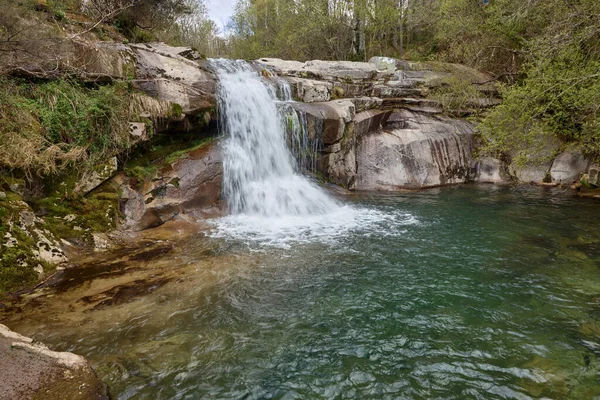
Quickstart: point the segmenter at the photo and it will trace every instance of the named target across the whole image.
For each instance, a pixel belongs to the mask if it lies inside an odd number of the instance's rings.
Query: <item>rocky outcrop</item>
[[[257,66],[278,74],[292,86],[295,97],[301,102],[292,105],[307,122],[308,137],[321,139],[322,144],[320,154],[319,170],[329,180],[350,189],[365,190],[395,190],[405,188],[413,189],[458,183],[478,179],[482,182],[498,182],[506,177],[505,173],[486,176],[481,169],[478,175],[474,174],[471,137],[475,127],[466,120],[444,116],[442,103],[428,96],[431,90],[444,84],[444,79],[460,74],[473,83],[481,83],[477,86],[482,99],[488,99],[496,93],[485,83],[490,78],[476,71],[458,65],[413,63],[389,58],[374,58],[368,63],[315,61],[303,63],[272,59],[261,59],[256,61]],[[344,98],[327,101],[335,96]]]
[[[216,77],[207,67],[205,61],[201,60],[199,55],[190,48],[168,46],[162,43],[134,44],[130,45],[135,57],[135,85],[145,93],[160,100],[179,105],[184,115],[197,115],[202,112],[209,110],[215,106]]]
[[[180,214],[187,213],[202,215],[219,213],[219,206],[222,181],[222,160],[219,144],[215,142],[190,151],[184,154],[178,159],[164,164],[152,178],[145,182],[139,182],[122,174],[117,175],[112,181],[121,193],[121,211],[125,218],[122,224],[121,229],[138,230],[159,226]]]
[[[466,182],[469,178],[472,157],[470,136],[473,132],[472,126],[465,122],[439,117],[431,117],[407,111],[398,112],[403,120],[402,127],[379,130],[364,134],[360,140],[357,150],[357,175],[356,190],[378,190],[417,189]]]
[[[0,323],[0,379],[1,383],[0,400],[30,399],[61,400],[82,399],[99,400],[110,399],[106,385],[99,380],[91,366],[83,357],[67,352],[56,352],[49,349],[43,344],[14,332]]]

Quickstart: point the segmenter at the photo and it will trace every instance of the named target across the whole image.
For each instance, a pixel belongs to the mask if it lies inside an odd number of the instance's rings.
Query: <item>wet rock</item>
[[[0,379],[2,386],[0,393],[0,400],[31,399],[61,400],[80,399],[101,400],[110,398],[106,385],[99,380],[89,363],[82,357],[72,353],[52,351],[42,344],[12,331],[0,323]]]
[[[550,171],[552,182],[569,184],[575,181],[585,173],[589,164],[589,160],[585,157],[580,149],[570,149],[558,155],[553,162]]]
[[[118,164],[117,157],[112,157],[107,163],[99,166],[89,173],[85,174],[76,184],[74,190],[77,193],[86,194],[90,192],[112,177],[116,172],[118,168]]]
[[[469,122],[439,117],[435,118],[405,111],[406,125],[404,129],[381,130],[367,134],[360,139],[357,148],[357,190],[385,190],[414,189],[466,182],[469,178],[471,159],[471,136],[474,129]]]
[[[188,115],[196,115],[215,106],[216,76],[204,66],[204,62],[191,60],[181,55],[188,54],[189,48],[168,46],[162,43],[148,43],[146,44],[135,44],[130,45],[135,54],[136,62],[136,84],[139,89],[161,101],[167,101],[181,106],[182,112]]]
[[[153,227],[159,226],[183,213],[198,212],[217,207],[219,203],[222,183],[222,159],[219,144],[215,142],[187,153],[177,160],[163,167],[151,182],[138,189],[132,188],[128,180],[124,180],[120,187],[122,192],[122,198],[121,212],[126,216],[121,228],[125,229],[142,230]]]
[[[320,137],[325,145],[331,145],[341,140],[346,129],[346,124],[350,123],[354,118],[355,114],[355,107],[353,102],[349,100],[335,100],[330,102],[309,104],[301,103],[294,104],[293,107],[297,110],[305,114],[309,122],[309,126],[319,130],[319,132],[309,132],[312,137]]]

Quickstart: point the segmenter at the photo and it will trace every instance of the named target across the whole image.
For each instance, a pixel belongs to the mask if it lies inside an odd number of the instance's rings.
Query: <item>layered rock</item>
[[[497,172],[494,176],[473,173],[474,164],[471,139],[474,129],[473,125],[460,118],[450,118],[443,115],[443,107],[437,100],[427,97],[432,89],[444,84],[444,80],[459,73],[465,75],[474,83],[485,83],[490,78],[469,68],[448,64],[429,65],[385,58],[374,58],[368,63],[315,61],[303,63],[272,59],[261,59],[256,62],[259,68],[265,68],[278,74],[294,88],[295,97],[302,102],[292,105],[307,120],[308,137],[317,137],[322,141],[319,169],[328,180],[351,189],[364,190],[395,190],[405,188],[422,188],[478,180],[482,182],[498,182],[506,178],[506,174]],[[482,84],[480,92],[483,99],[489,99],[487,84]],[[341,96],[340,100],[322,101]]]
[[[99,380],[91,366],[83,357],[67,352],[56,352],[49,349],[43,344],[12,331],[0,323],[0,378],[2,389],[0,393],[0,400],[30,399],[65,400],[75,399],[106,400],[110,399],[106,385]]]
[[[201,60],[199,55],[189,48],[168,46],[161,43],[154,43],[150,44],[134,44],[130,45],[135,57],[135,84],[140,90],[157,99],[179,105],[183,113],[187,115],[196,115],[201,112],[209,110],[215,106],[216,77],[207,67],[205,61]]]

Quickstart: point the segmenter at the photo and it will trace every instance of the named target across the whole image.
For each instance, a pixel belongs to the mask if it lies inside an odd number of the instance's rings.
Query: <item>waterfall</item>
[[[310,170],[316,167],[315,153],[318,147],[316,140],[309,140],[305,123],[290,107],[278,106],[277,92],[281,93],[284,101],[291,101],[291,91],[287,83],[277,82],[270,84],[245,61],[211,60],[211,65],[219,77],[218,105],[221,117],[221,128],[226,139],[223,147],[224,181],[223,193],[232,214],[257,215],[269,217],[321,215],[338,210],[341,206],[308,178],[301,174],[301,170]],[[295,158],[291,150],[295,150]]]
[[[211,65],[219,78],[218,103],[220,115],[220,128],[225,138],[222,146],[224,174],[223,193],[231,214],[213,221],[212,237],[233,239],[267,246],[286,247],[300,243],[339,243],[340,239],[352,232],[379,232],[381,224],[388,224],[394,220],[407,220],[411,216],[388,214],[375,209],[357,208],[339,203],[301,172],[315,171],[320,142],[318,138],[310,137],[305,116],[291,108],[291,87],[284,81],[269,73],[259,73],[245,61],[211,60]]]

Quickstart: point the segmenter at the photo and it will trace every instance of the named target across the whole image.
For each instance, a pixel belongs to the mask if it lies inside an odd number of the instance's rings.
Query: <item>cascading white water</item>
[[[286,144],[285,125],[287,121],[277,107],[276,87],[266,85],[259,73],[244,61],[216,60],[211,62],[220,79],[219,106],[222,117],[222,125],[226,138],[224,149],[224,195],[233,214],[257,215],[273,217],[292,216],[321,215],[335,211],[341,206],[326,194],[321,188],[299,173],[295,160]],[[298,123],[293,117],[287,114],[291,123]],[[284,86],[282,92],[289,94],[289,87]]]
[[[211,65],[219,77],[218,105],[221,118],[221,130],[225,137],[223,148],[224,180],[223,193],[231,214],[214,221],[213,237],[230,238],[270,245],[288,247],[293,242],[322,242],[335,241],[352,231],[361,230],[367,234],[385,221],[396,220],[402,225],[415,223],[411,215],[390,215],[377,210],[353,207],[339,203],[308,178],[302,175],[301,170],[315,169],[318,140],[308,138],[306,122],[289,107],[292,93],[288,84],[271,75],[270,83],[245,61],[211,60]],[[277,100],[277,92],[281,95],[282,101]],[[288,147],[286,143],[286,136],[290,138]],[[296,160],[290,150],[295,151]]]

